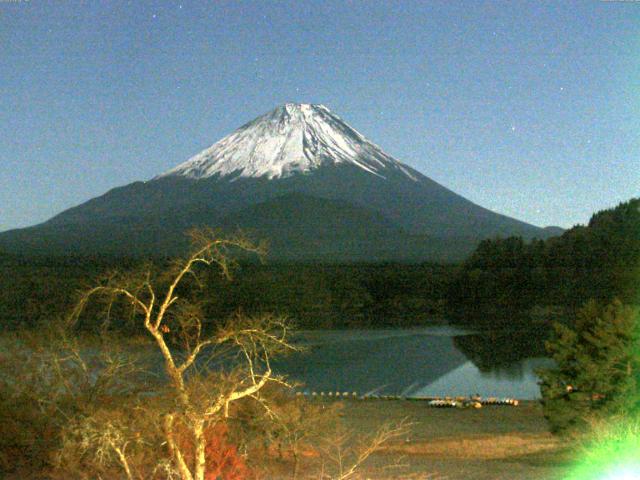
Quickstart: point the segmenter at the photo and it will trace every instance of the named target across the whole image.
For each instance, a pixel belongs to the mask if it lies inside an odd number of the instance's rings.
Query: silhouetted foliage
[[[198,299],[203,300],[208,324],[222,321],[238,310],[253,314],[276,312],[292,318],[301,328],[332,328],[409,326],[428,324],[441,318],[447,282],[455,267],[429,264],[412,265],[396,264],[361,264],[339,265],[301,264],[265,264],[243,262],[235,267],[233,282],[228,282],[216,271],[202,277],[204,292],[191,283],[181,290],[181,296],[189,296],[196,290],[203,295]],[[109,271],[143,269],[149,263],[142,259],[122,259],[102,257],[76,257],[28,258],[0,257],[0,329],[12,329],[32,326],[66,314],[76,300],[70,292],[82,290],[109,276]],[[112,307],[110,326],[129,333],[140,333],[138,323],[126,321],[126,304],[115,302]],[[104,312],[94,307],[88,314],[95,320],[83,323],[85,328],[103,324]],[[160,269],[170,262],[166,259],[155,259],[154,264]],[[222,297],[212,294],[224,284],[226,295]]]
[[[562,314],[568,319],[574,318],[575,311],[589,299],[607,303],[615,297],[626,303],[637,303],[638,288],[636,283],[640,275],[640,198],[594,214],[587,226],[577,226],[565,232],[562,236],[543,241],[524,242],[519,238],[485,240],[454,276],[447,294],[447,316],[461,323],[469,323],[481,327],[518,324],[526,326],[538,323],[548,324]]]
[[[556,323],[556,337],[547,343],[547,350],[558,366],[540,372],[544,412],[553,432],[563,433],[582,430],[593,422],[617,415],[637,412],[640,405],[640,321],[638,308],[625,306],[617,299],[605,307],[592,300],[579,310],[573,329]]]

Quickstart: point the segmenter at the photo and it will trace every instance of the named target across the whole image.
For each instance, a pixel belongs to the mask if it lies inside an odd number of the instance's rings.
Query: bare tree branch
[[[113,274],[106,278],[101,285],[91,288],[82,295],[70,318],[71,326],[76,323],[91,298],[105,295],[111,302],[117,297],[125,298],[133,307],[132,315],[142,315],[144,327],[155,342],[164,360],[165,372],[169,378],[179,407],[164,414],[163,426],[164,438],[179,477],[183,480],[204,480],[206,467],[205,456],[206,439],[204,433],[206,427],[228,416],[230,404],[245,398],[259,399],[257,393],[270,382],[287,383],[272,374],[270,355],[294,349],[288,342],[289,327],[285,319],[269,315],[258,317],[235,316],[208,338],[203,338],[202,314],[197,306],[185,300],[179,300],[178,291],[182,292],[182,285],[186,277],[195,278],[195,283],[200,283],[195,269],[199,266],[216,266],[225,277],[230,278],[233,261],[232,254],[234,250],[261,255],[265,252],[262,245],[254,245],[244,237],[224,238],[218,236],[211,230],[196,230],[191,233],[193,251],[185,260],[177,261],[158,278],[153,279],[150,267],[141,275],[133,275],[128,278]],[[226,346],[232,346],[239,355],[232,375],[226,376],[209,372],[205,377],[191,370],[205,349],[222,349]],[[190,431],[193,444],[192,459],[183,451],[184,446],[176,439],[176,426]],[[114,450],[129,478],[131,474],[126,464],[125,447],[116,446]],[[167,340],[166,335],[182,341],[184,352],[178,350]],[[209,383],[216,378],[225,381],[216,386]]]

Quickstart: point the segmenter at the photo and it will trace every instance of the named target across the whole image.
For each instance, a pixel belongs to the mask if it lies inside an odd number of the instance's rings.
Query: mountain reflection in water
[[[302,382],[301,391],[356,392],[360,395],[369,394],[417,396],[464,395],[478,394],[485,396],[507,396],[522,399],[534,399],[540,396],[535,369],[550,365],[550,360],[541,357],[542,340],[529,333],[478,334],[448,327],[431,327],[422,329],[322,331],[299,332],[296,343],[307,350],[275,361],[275,370],[288,376],[292,380]]]

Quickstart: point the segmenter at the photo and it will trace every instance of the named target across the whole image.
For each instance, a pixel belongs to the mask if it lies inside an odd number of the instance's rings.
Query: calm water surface
[[[449,327],[429,327],[417,329],[389,330],[373,330],[321,331],[299,332],[295,342],[307,350],[303,353],[297,353],[276,362],[276,370],[305,385],[299,389],[310,391],[356,392],[360,394],[374,394],[403,395],[408,397],[458,395],[506,396],[522,399],[536,399],[541,397],[535,369],[551,365],[551,360],[544,358],[530,358],[493,368],[483,365],[482,372],[456,345],[456,338],[479,334]]]

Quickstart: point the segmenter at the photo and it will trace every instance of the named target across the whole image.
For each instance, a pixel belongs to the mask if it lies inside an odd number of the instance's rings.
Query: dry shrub
[[[106,398],[122,395],[127,389],[129,382],[120,382],[122,373],[131,374],[129,360],[112,342],[106,341],[107,346],[101,353],[92,356],[81,354],[81,342],[76,338],[69,338],[61,327],[54,322],[37,330],[5,334],[2,339],[2,356],[0,360],[0,443],[0,471],[5,473],[19,471],[27,468],[33,471],[47,470],[51,465],[52,453],[59,447],[62,430],[72,419],[91,411]]]
[[[254,470],[263,469],[265,465],[275,466],[274,462],[291,471],[295,479],[299,470],[311,468],[309,460],[316,459],[322,454],[318,447],[324,435],[335,430],[339,421],[339,412],[342,406],[339,402],[326,403],[310,401],[302,396],[295,396],[290,388],[273,384],[262,390],[259,401],[241,401],[232,412],[231,419],[234,423],[238,444],[247,453],[248,459]],[[263,474],[268,477],[268,473]]]
[[[159,465],[164,459],[161,433],[157,427],[158,418],[152,409],[144,408],[134,399],[112,399],[112,402],[103,402],[102,407],[86,415],[78,416],[72,419],[62,428],[60,445],[55,451],[53,476],[61,480],[70,478],[79,479],[114,478],[143,479],[166,479],[167,477],[155,475]]]
[[[250,471],[243,457],[239,454],[237,446],[230,441],[229,434],[229,426],[225,423],[219,423],[206,428],[204,433],[206,444],[205,450],[206,454],[206,467],[205,480],[243,480],[252,476]],[[181,450],[184,454],[187,462],[194,462],[194,449],[193,438],[188,429],[181,425],[176,427],[176,438]]]
[[[13,395],[0,383],[0,474],[7,474],[28,470],[42,470],[48,466],[50,451],[56,446],[57,430],[54,420],[45,416],[31,401],[26,395]]]
[[[390,442],[406,436],[410,431],[411,425],[406,418],[398,423],[388,422],[383,424],[374,432],[368,435],[356,435],[339,423],[336,430],[325,435],[320,446],[322,452],[321,461],[321,469],[320,480],[353,480],[363,478],[362,473],[366,467],[367,462],[373,454],[380,451]],[[394,469],[399,470],[404,466],[397,462],[384,466],[386,470]]]

